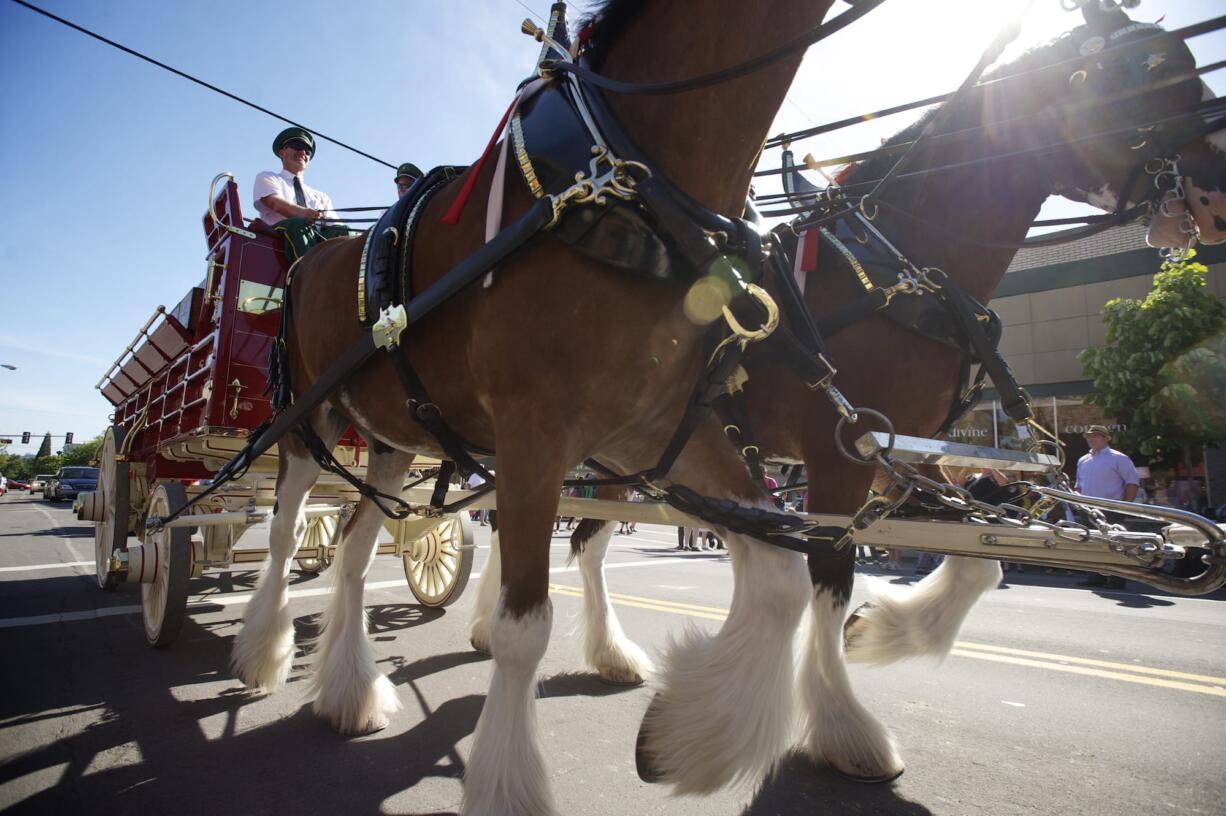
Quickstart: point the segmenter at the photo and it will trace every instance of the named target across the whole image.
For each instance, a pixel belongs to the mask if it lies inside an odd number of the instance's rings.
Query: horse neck
[[[609,94],[610,105],[619,120],[644,153],[674,183],[706,207],[730,215],[741,215],[758,153],[801,61],[801,54],[781,60],[741,78],[682,93],[651,96]],[[674,2],[647,3],[610,47],[600,71],[608,77],[631,82],[668,81],[706,73],[750,59],[820,23],[832,0],[710,0],[702,5]]]
[[[989,248],[958,239],[958,235],[988,243],[1020,244],[1053,188],[1052,175],[1065,163],[1063,158],[1041,159],[1033,155],[1024,155],[892,182],[883,193],[882,200],[936,227],[881,209],[874,223],[916,266],[939,267],[977,299],[987,302],[1017,250]],[[902,173],[939,167],[986,156],[1012,153],[1059,141],[1057,124],[1041,116],[1018,123],[1006,123],[933,142],[903,167]],[[951,112],[943,131],[962,131],[1001,117],[1004,110],[1012,119],[1039,110],[1043,95],[1036,90],[1007,83],[993,93],[977,92],[961,104],[963,109]],[[852,173],[845,183],[870,181],[890,165],[889,160]]]

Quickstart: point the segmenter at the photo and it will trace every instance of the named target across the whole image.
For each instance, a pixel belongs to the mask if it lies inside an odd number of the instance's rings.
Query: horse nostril
[[[1223,219],[1221,216],[1215,215],[1214,220],[1215,229],[1222,231],[1226,231],[1226,219]]]

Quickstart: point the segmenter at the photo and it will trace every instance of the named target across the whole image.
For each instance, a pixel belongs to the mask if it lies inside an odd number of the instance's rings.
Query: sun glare
[[[811,49],[802,65],[771,130],[772,135],[799,130],[952,91],[961,83],[1005,22],[1022,8],[1022,0],[935,0],[931,2],[895,0],[854,24],[855,36],[835,36]],[[820,160],[872,149],[922,115],[922,109],[885,117],[867,117],[862,123],[795,143],[792,148],[798,163],[807,153]],[[1081,13],[1064,11],[1059,0],[1034,0],[1025,16],[1019,36],[1006,50],[998,64],[1009,63],[1028,49],[1045,44],[1082,23]],[[1154,23],[1165,16],[1164,23],[1169,29],[1205,19],[1220,13],[1209,0],[1146,0],[1129,12],[1132,19]],[[1201,63],[1222,59],[1226,37],[1220,33],[1192,41],[1193,51],[1201,55]],[[1053,196],[1045,206],[1040,218],[1063,217],[1091,212],[1091,208]],[[782,192],[778,175],[756,179],[755,189],[758,194]],[[1204,77],[1220,96],[1226,88],[1226,70]],[[780,166],[778,149],[765,152],[759,169],[774,169]],[[824,185],[822,178],[810,172],[809,179]],[[837,2],[830,13],[842,12],[844,5]],[[826,168],[833,177],[839,167]]]

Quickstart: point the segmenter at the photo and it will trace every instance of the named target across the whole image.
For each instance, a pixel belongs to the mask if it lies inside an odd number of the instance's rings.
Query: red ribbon
[[[473,165],[465,182],[453,203],[441,220],[445,224],[454,225],[458,223],[467,202],[483,165],[491,153],[505,127],[510,115],[514,110],[520,98],[520,94],[517,94],[503,115],[488,144],[478,161]]]

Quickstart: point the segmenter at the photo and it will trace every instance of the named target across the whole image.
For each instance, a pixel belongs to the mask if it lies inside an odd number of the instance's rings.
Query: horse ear
[[[1081,6],[1083,17],[1090,29],[1102,32],[1115,31],[1128,25],[1131,21],[1127,14],[1112,2],[1109,6],[1105,6],[1100,0],[1085,0]]]

